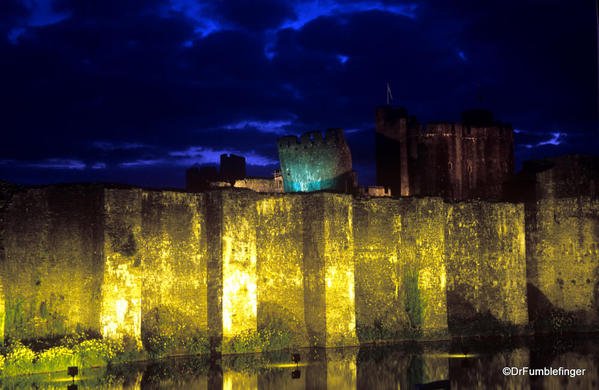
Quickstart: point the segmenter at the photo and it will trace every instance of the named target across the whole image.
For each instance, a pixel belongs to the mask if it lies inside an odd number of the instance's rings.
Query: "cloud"
[[[194,22],[194,32],[198,34],[200,38],[202,38],[212,33],[232,27],[227,24],[213,18],[213,12],[209,4],[191,0],[171,0],[168,7],[162,12],[165,17],[169,17],[172,12],[184,14],[188,18]],[[189,41],[191,46],[192,42],[193,41]]]
[[[37,161],[22,161],[8,160],[7,165],[11,165],[17,167],[35,168],[39,169],[66,170],[83,170],[86,168],[86,164],[83,161],[74,159],[51,158]]]
[[[278,165],[278,160],[273,159],[259,154],[254,151],[249,151],[243,152],[236,150],[219,150],[198,146],[192,146],[185,150],[172,152],[168,155],[176,158],[176,164],[179,165],[188,167],[194,165],[215,164],[220,162],[220,156],[223,154],[235,154],[244,156],[248,165],[259,166],[267,166]]]
[[[12,29],[11,29],[7,36],[8,39],[13,45],[18,43],[19,39],[26,31],[26,29],[22,27],[16,27]]]
[[[166,160],[160,159],[156,159],[152,160],[139,160],[123,162],[118,165],[124,168],[129,168],[148,167],[158,165],[164,165],[165,161]]]
[[[542,131],[535,131],[519,129],[514,129],[515,141],[517,145],[520,145],[529,149],[544,146],[559,146],[565,144],[567,136],[566,132],[562,131],[557,131],[550,133]],[[550,139],[546,139],[549,135]]]
[[[122,168],[134,168],[161,167],[186,168],[194,165],[217,164],[220,162],[220,156],[223,154],[234,154],[244,156],[247,164],[251,166],[268,167],[279,164],[277,159],[267,156],[260,153],[255,150],[225,149],[215,148],[203,146],[190,146],[183,149],[171,150],[157,150],[148,156],[153,157],[122,161],[117,164]],[[97,163],[92,168],[97,169],[102,168],[106,168],[106,164],[102,163]]]
[[[594,19],[593,6],[570,7],[566,2],[510,1],[495,4],[466,0],[430,1],[258,1],[252,8],[249,1],[200,2],[188,0],[111,0],[96,2],[65,0],[36,3],[39,11],[10,0],[0,3],[0,59],[0,73],[4,75],[0,104],[3,108],[0,160],[38,163],[66,168],[0,164],[0,178],[23,182],[113,180],[183,186],[185,164],[217,160],[221,151],[248,156],[249,174],[267,173],[277,160],[276,137],[332,127],[345,127],[355,166],[373,173],[373,135],[374,107],[385,103],[385,85],[390,82],[395,100],[423,122],[437,120],[458,121],[461,110],[479,105],[477,84],[481,86],[483,105],[494,110],[497,118],[511,123],[523,132],[516,134],[517,160],[549,151],[584,151],[594,145],[597,114]],[[101,163],[104,168],[90,169]]]
[[[45,26],[58,23],[70,17],[72,13],[67,10],[61,11],[56,10],[53,6],[53,0],[36,0],[23,3],[30,5],[31,14],[27,25],[36,27]]]
[[[300,29],[310,22],[321,17],[326,17],[336,15],[343,15],[371,11],[381,11],[404,16],[411,18],[416,18],[417,3],[407,4],[391,4],[378,1],[357,1],[345,2],[326,0],[313,0],[311,1],[301,1],[296,3],[295,11],[296,17],[288,20],[281,28],[287,28]]]
[[[562,139],[565,135],[566,134],[558,132],[554,132],[556,133],[552,133],[552,138],[546,141],[543,141],[537,144],[537,146],[548,145],[553,145],[557,146],[561,144],[563,141],[559,140]]]
[[[98,163],[94,163],[91,167],[91,169],[106,169],[107,165],[105,163],[101,162],[96,162]]]
[[[148,148],[149,146],[141,143],[131,142],[119,142],[121,143],[113,142],[100,141],[96,141],[92,143],[94,147],[104,151],[126,150],[135,149],[139,149]]]
[[[229,22],[236,25],[252,31],[261,31],[278,27],[287,19],[295,19],[296,15],[293,9],[288,1],[272,0],[222,0],[216,3],[215,12]]]
[[[337,57],[339,61],[341,64],[345,64],[349,58],[348,56],[338,54]]]
[[[6,0],[6,4],[0,8],[0,26],[0,32],[3,26],[8,28],[7,38],[11,44],[16,45],[20,43],[20,38],[27,34],[29,29],[47,26],[62,22],[63,20],[68,19],[72,14],[68,11],[60,11],[55,9],[53,0],[43,0],[21,1]]]
[[[280,135],[284,135],[289,133],[289,129],[293,122],[292,120],[278,120],[264,121],[244,120],[239,122],[225,125],[223,127],[230,130],[244,130],[253,129],[257,130],[261,132],[278,134]]]

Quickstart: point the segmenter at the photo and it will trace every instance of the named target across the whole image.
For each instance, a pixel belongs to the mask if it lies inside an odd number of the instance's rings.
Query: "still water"
[[[533,338],[507,341],[489,339],[459,340],[435,343],[413,343],[387,346],[318,350],[299,350],[300,361],[297,365],[291,361],[291,351],[279,352],[266,355],[250,355],[230,356],[212,361],[204,357],[171,358],[157,363],[140,363],[106,369],[86,369],[73,382],[66,372],[20,378],[4,383],[4,388],[67,389],[241,389],[271,390],[288,389],[415,389],[419,385],[439,381],[437,388],[468,389],[599,389],[599,335],[581,335],[574,337]],[[563,368],[560,375],[503,375],[504,367],[509,367],[510,374],[524,368]],[[563,375],[564,370],[584,369],[584,374],[573,376]]]

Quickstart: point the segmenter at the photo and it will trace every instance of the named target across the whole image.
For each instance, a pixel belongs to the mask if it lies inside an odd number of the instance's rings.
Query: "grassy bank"
[[[26,345],[17,340],[9,340],[0,349],[0,377],[7,377],[59,371],[65,371],[70,366],[76,366],[80,368],[99,367],[126,362],[143,358],[143,354],[134,342],[123,340],[86,339],[84,335],[75,335],[58,340],[57,345],[48,347],[36,345]]]
[[[146,333],[143,338],[144,346],[143,351],[134,340],[123,340],[101,339],[99,335],[77,334],[54,340],[38,340],[25,343],[13,339],[0,346],[0,379],[22,375],[66,371],[69,366],[76,366],[82,369],[96,367],[112,366],[134,361],[145,360],[154,361],[170,356],[190,356],[205,355],[209,353],[208,338],[204,335],[195,335],[187,337],[176,337],[165,331],[164,335]],[[219,350],[226,354],[244,354],[286,349],[293,345],[293,336],[286,332],[264,330],[257,332],[248,332],[225,341]]]

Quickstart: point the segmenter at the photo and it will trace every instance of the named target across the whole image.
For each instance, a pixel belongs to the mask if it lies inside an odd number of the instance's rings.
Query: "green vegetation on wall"
[[[418,287],[418,270],[413,267],[405,267],[403,278],[404,284],[404,295],[406,311],[410,321],[410,326],[409,330],[418,333],[422,331],[424,311],[426,310],[427,302],[425,295]]]
[[[115,223],[112,229],[108,231],[109,236],[112,250],[115,252],[127,257],[130,257],[136,254],[138,249],[136,240],[133,232],[131,227],[124,224],[117,224]]]
[[[528,323],[525,248],[534,248],[538,274],[533,282],[556,309],[551,329],[563,329],[573,321],[567,313],[599,314],[597,271],[597,204],[565,202],[563,215],[556,213],[555,204],[546,204],[538,210],[538,232],[524,246],[524,208],[520,205],[477,201],[449,204],[435,198],[366,199],[331,193],[269,195],[234,189],[195,194],[135,189],[102,189],[94,202],[86,201],[92,192],[72,191],[65,201],[61,191],[42,188],[18,194],[6,213],[2,265],[6,335],[21,339],[61,336],[82,327],[108,336],[140,338],[151,357],[209,351],[207,335],[226,352],[250,352],[304,346],[317,342],[327,346],[356,344],[355,332],[361,342],[426,337],[433,332],[447,331],[449,317],[489,327],[498,324],[524,325]],[[94,214],[94,220],[82,221],[82,216]],[[69,206],[79,199],[77,209]]]
[[[40,337],[50,337],[63,335],[67,332],[66,323],[66,317],[63,313],[64,298],[50,294],[48,301],[42,301],[38,306],[35,301],[27,301],[23,298],[19,296],[10,298],[6,301],[5,308],[5,321],[6,329],[9,329],[11,337],[25,340]]]
[[[294,337],[288,330],[272,329],[263,329],[256,331],[246,331],[231,338],[224,340],[222,351],[224,353],[250,353],[271,351],[285,349],[291,347],[297,347],[293,342]]]
[[[144,316],[144,320],[141,331],[142,342],[144,348],[152,358],[160,358],[168,355],[185,354],[201,354],[209,352],[208,338],[206,332],[201,332],[189,325],[189,321],[186,321],[184,313],[167,306],[162,305],[152,309]]]

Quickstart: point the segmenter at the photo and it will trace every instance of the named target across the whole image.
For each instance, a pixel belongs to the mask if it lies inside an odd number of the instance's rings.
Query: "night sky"
[[[591,153],[598,149],[596,21],[595,0],[516,0],[356,1],[218,0],[204,2],[188,0],[0,0],[0,180],[24,184],[105,181],[156,187],[184,187],[185,168],[197,164],[216,164],[221,153],[234,153],[246,156],[249,176],[270,176],[279,163],[275,141],[279,136],[332,127],[343,127],[353,154],[354,169],[358,171],[360,184],[374,184],[374,108],[386,101],[386,82],[390,83],[395,105],[403,105],[421,121],[459,121],[461,110],[480,107],[492,109],[498,119],[512,123],[515,130],[517,166],[531,158],[569,153]]]

